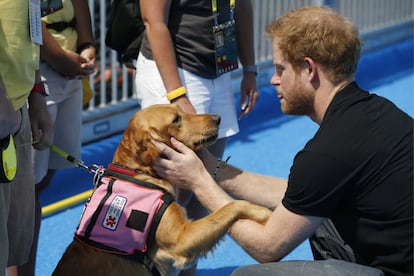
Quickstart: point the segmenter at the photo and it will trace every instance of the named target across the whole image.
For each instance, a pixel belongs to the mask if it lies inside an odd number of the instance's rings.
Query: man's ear
[[[304,59],[304,63],[305,69],[308,75],[309,81],[311,81],[315,79],[318,75],[318,70],[317,66],[315,62],[312,58],[308,57],[305,57]]]

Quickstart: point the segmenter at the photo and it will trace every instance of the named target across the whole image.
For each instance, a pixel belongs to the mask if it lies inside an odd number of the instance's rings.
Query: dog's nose
[[[218,115],[213,115],[212,114],[211,119],[213,122],[214,123],[217,125],[219,125],[221,120],[221,117]]]

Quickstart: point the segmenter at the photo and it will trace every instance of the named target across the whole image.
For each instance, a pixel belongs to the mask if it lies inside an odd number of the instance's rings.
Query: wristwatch
[[[246,65],[248,66],[244,66],[243,69],[243,73],[254,73],[256,76],[258,73],[258,67],[255,65]]]

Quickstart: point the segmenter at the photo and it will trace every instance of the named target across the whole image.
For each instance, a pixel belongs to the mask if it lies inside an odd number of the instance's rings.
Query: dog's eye
[[[181,117],[179,114],[177,114],[174,119],[173,122],[175,124],[176,124],[180,123],[182,118]]]

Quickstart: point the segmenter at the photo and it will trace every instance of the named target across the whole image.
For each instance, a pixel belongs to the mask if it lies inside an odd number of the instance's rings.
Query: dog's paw
[[[242,200],[237,200],[236,202],[241,205],[242,209],[241,216],[240,218],[253,220],[261,224],[265,224],[269,218],[272,212],[272,211],[264,207]]]

